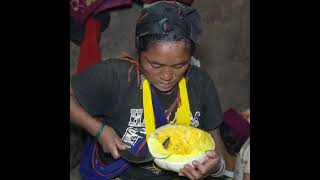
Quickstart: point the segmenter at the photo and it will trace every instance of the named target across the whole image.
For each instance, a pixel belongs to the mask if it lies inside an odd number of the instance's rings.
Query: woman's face
[[[153,46],[149,47],[144,51],[141,52],[140,57],[140,61],[142,70],[145,76],[151,84],[159,90],[165,92],[169,92],[175,87],[178,82],[183,76],[187,69],[188,69],[191,57],[190,47],[182,41],[176,42],[161,42]]]

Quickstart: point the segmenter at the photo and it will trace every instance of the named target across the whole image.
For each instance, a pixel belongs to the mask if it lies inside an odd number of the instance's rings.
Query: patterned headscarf
[[[141,37],[146,35],[157,34],[173,34],[179,37],[188,39],[197,44],[199,44],[199,39],[201,32],[200,17],[197,11],[193,8],[182,4],[178,2],[166,1],[161,1],[150,4],[145,4],[140,16],[136,24],[136,49],[142,49]]]

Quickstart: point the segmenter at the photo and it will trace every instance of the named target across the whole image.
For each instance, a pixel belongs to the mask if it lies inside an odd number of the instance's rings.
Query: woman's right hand
[[[99,138],[98,140],[99,142],[102,146],[104,152],[107,153],[111,153],[111,154],[114,159],[118,159],[120,156],[118,152],[118,148],[119,150],[123,150],[127,148],[127,145],[122,142],[122,141],[112,127],[108,126],[106,126]]]
[[[101,120],[102,119],[92,117],[89,113],[84,110],[74,95],[74,93],[71,84],[70,85],[70,121],[79,126],[83,128],[90,134],[94,136],[102,125]],[[123,150],[127,148],[127,147],[122,141],[116,133],[112,127],[108,126],[107,125],[101,134],[98,140],[99,142],[102,146],[105,153],[111,153],[114,159],[118,159],[120,156],[119,157],[118,149]]]

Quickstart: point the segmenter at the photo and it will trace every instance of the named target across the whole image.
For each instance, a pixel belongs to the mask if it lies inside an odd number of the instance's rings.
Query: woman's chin
[[[160,84],[156,86],[155,86],[159,91],[167,93],[171,92],[172,90],[175,86],[169,85],[164,85]]]

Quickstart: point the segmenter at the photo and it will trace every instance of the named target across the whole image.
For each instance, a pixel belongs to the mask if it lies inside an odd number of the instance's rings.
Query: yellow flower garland
[[[149,83],[147,79],[144,79],[143,84],[143,105],[144,117],[146,132],[146,141],[147,141],[150,135],[155,129],[155,119],[153,109],[152,98],[151,91]],[[183,125],[190,126],[190,117],[191,115],[189,102],[187,89],[186,84],[186,80],[184,77],[178,82],[181,103],[178,107],[177,112],[175,116],[174,124],[178,124]]]

